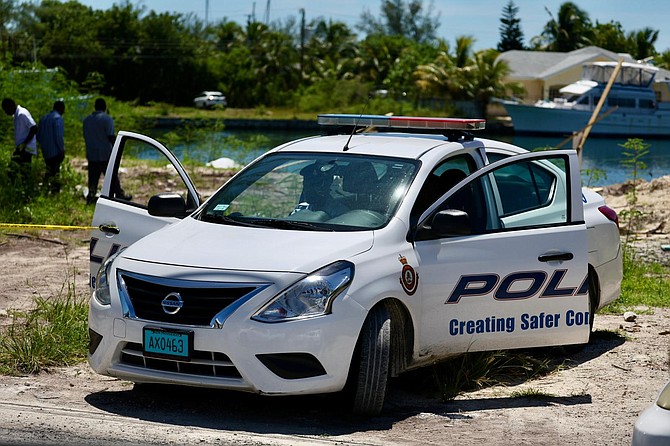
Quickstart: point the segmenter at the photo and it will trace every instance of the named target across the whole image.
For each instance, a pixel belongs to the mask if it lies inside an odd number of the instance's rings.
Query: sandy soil
[[[0,377],[0,444],[140,444],[343,445],[472,445],[489,444],[512,445],[629,445],[636,416],[651,402],[669,376],[670,308],[640,311],[636,322],[625,322],[621,315],[597,315],[595,329],[605,330],[580,354],[567,355],[559,349],[554,355],[565,364],[550,375],[508,386],[496,386],[466,393],[449,402],[420,395],[412,375],[392,382],[384,416],[368,420],[353,419],[335,406],[333,397],[273,398],[227,392],[177,388],[150,393],[134,390],[130,383],[94,374],[86,364],[46,371],[34,376]],[[88,234],[56,233],[0,234],[0,324],[10,322],[6,310],[29,308],[35,296],[52,297],[62,292],[64,282],[74,284],[79,294],[87,294]],[[658,183],[642,183],[638,199],[648,215],[636,230],[638,238],[667,259],[670,254],[659,248],[668,242],[670,177]],[[603,189],[609,204],[619,211],[625,204],[625,185]],[[526,390],[543,394],[540,398],[517,397],[514,392]]]

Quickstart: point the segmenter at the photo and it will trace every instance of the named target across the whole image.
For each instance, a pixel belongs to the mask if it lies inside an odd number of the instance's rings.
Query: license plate
[[[148,356],[189,361],[193,347],[193,331],[186,331],[170,330],[159,328],[151,328],[145,327],[143,333],[143,340],[144,354]]]

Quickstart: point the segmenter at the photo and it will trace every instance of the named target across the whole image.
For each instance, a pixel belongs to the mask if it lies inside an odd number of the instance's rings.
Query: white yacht
[[[670,137],[670,79],[656,79],[659,69],[651,64],[624,62],[615,80],[599,115],[600,118],[592,128],[590,135],[638,137]],[[567,135],[583,130],[588,123],[618,62],[593,62],[584,65],[582,79],[559,90],[561,96],[549,101],[539,101],[534,104],[524,104],[505,100],[503,104],[511,118],[515,133],[524,134],[554,134]]]

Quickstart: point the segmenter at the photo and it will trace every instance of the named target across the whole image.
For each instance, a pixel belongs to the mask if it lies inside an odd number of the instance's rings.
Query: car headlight
[[[661,392],[657,400],[657,405],[662,408],[668,410],[670,410],[670,382],[668,382],[668,383]]]
[[[96,288],[93,295],[98,302],[103,305],[111,305],[110,282],[110,276],[112,263],[119,255],[122,251],[122,249],[108,257],[102,264],[98,271],[96,278]]]
[[[284,291],[254,315],[252,319],[263,322],[281,322],[291,320],[309,318],[324,315],[330,312],[333,300],[347,288],[353,279],[354,271],[354,265],[347,261],[338,261],[312,273],[307,277],[294,284]]]

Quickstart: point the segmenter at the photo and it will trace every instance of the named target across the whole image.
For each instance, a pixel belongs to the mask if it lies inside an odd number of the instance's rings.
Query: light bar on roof
[[[397,116],[373,115],[335,114],[322,114],[318,116],[318,124],[323,125],[329,125],[371,127],[401,128],[408,129],[449,130],[459,130],[468,131],[485,129],[485,119],[440,118],[428,117],[419,117]]]

